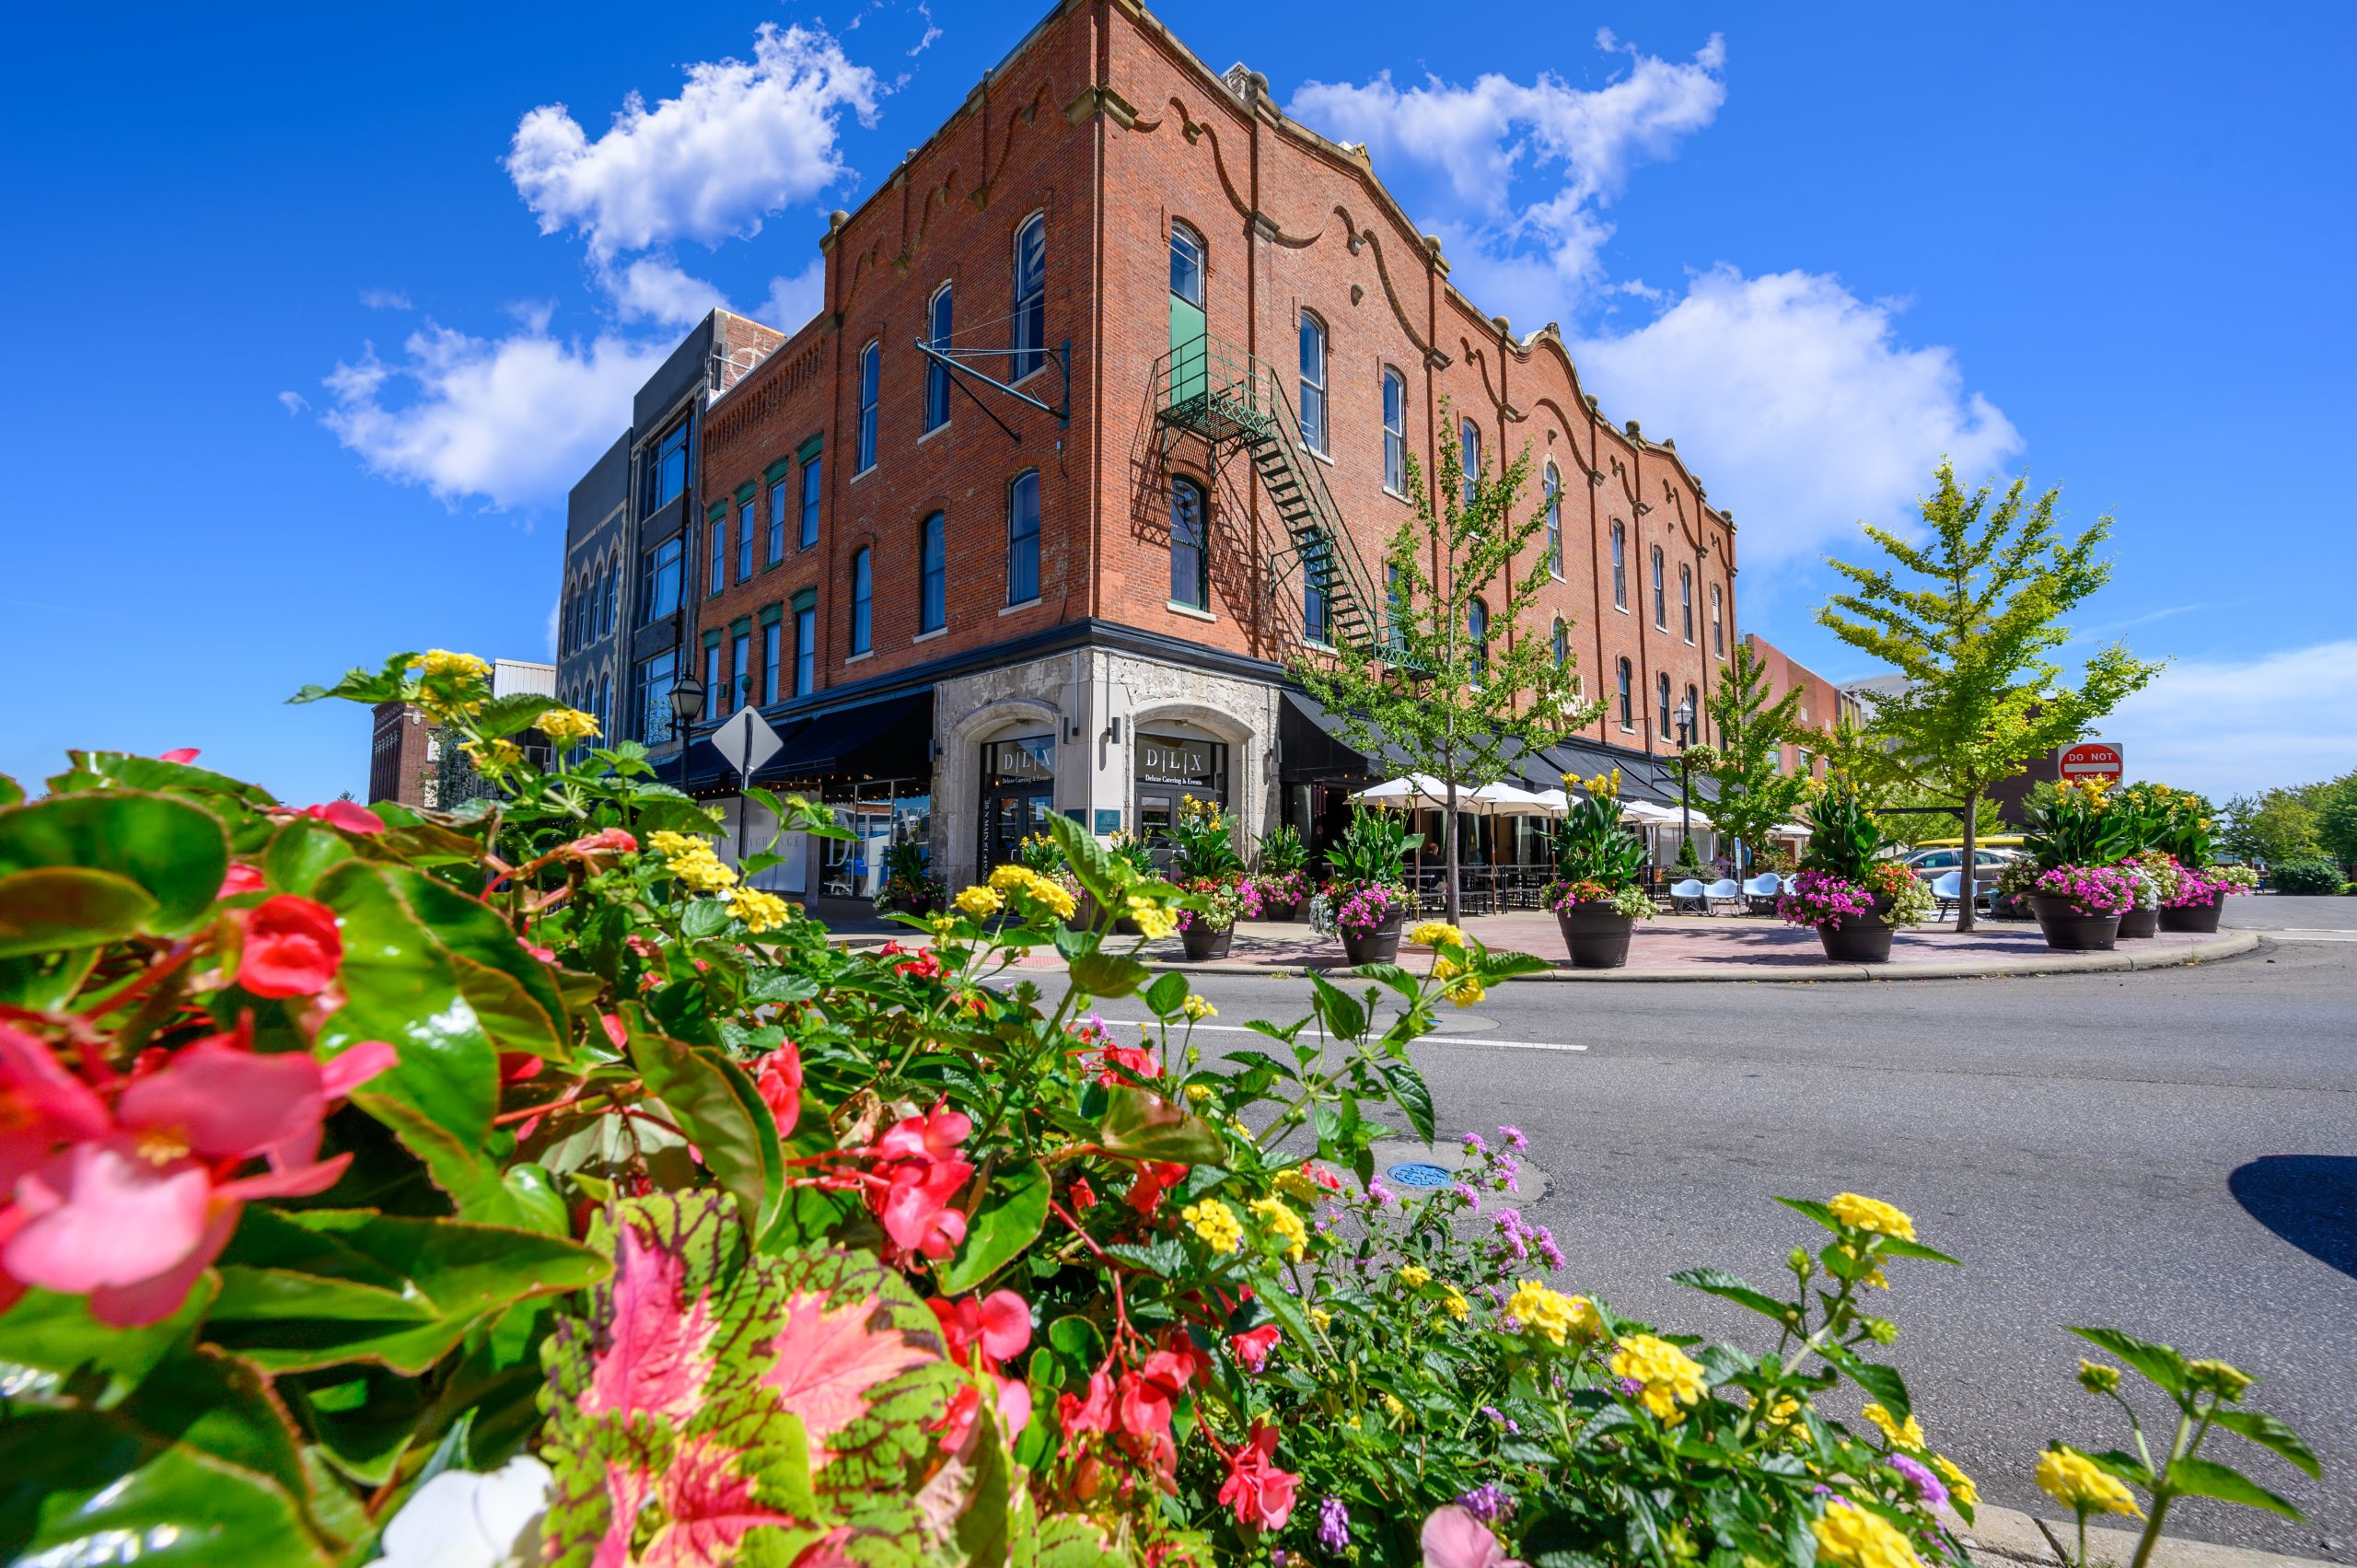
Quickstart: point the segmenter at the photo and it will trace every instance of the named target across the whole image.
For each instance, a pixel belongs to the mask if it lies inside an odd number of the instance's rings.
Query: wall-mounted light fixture
[[[1119,715],[1109,716],[1105,736],[1106,740],[1118,743],[1120,738],[1121,720]]]

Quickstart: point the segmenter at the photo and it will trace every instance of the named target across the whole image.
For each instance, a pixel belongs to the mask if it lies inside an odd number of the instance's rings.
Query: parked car
[[[1922,849],[1907,856],[1904,863],[1919,880],[1931,883],[1943,874],[1959,870],[1964,863],[1961,847]],[[1992,882],[2003,866],[2019,857],[2019,851],[2003,848],[1990,849],[1975,848],[1976,881]]]

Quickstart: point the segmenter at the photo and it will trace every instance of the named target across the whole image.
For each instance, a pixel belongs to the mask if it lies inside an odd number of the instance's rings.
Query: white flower
[[[412,1493],[380,1537],[383,1555],[375,1568],[538,1568],[543,1560],[541,1521],[555,1491],[553,1475],[540,1460],[527,1454],[489,1474],[446,1469]]]

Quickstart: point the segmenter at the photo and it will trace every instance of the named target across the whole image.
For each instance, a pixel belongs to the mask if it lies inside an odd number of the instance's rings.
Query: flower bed
[[[2117,866],[2088,866],[2065,865],[2038,871],[2028,890],[2033,895],[2067,900],[2074,912],[2083,915],[2119,915],[2133,906],[2135,893],[2133,875]]]
[[[2249,867],[2237,865],[2214,865],[2193,870],[2182,870],[2175,889],[2162,900],[2165,908],[2203,908],[2221,903],[2226,897],[2250,894],[2256,890],[2258,877]]]
[[[1965,1561],[1934,1511],[1943,1494],[1969,1520],[1972,1483],[1933,1449],[1887,1346],[1884,1289],[1944,1259],[1896,1208],[1852,1193],[1790,1204],[1823,1233],[1776,1293],[1710,1269],[1676,1277],[1766,1318],[1755,1348],[1703,1343],[1555,1287],[1563,1249],[1516,1206],[1522,1135],[1472,1140],[1457,1186],[1410,1206],[1373,1179],[1378,1117],[1430,1140],[1436,1115],[1412,1055],[1437,1006],[1538,965],[1435,924],[1430,970],[1376,967],[1364,999],[1316,983],[1313,1014],[1207,1063],[1191,1033],[1214,1009],[1110,932],[1115,917],[1167,935],[1189,898],[1057,818],[1051,830],[1096,919],[1049,873],[1012,864],[909,927],[927,944],[852,952],[748,878],[774,859],[719,860],[709,812],[654,784],[641,749],[622,744],[544,774],[514,739],[530,726],[593,740],[594,721],[535,697],[492,699],[481,661],[435,653],[305,694],[418,703],[475,750],[499,797],[471,816],[284,804],[178,755],[80,752],[36,802],[0,779],[0,1353],[11,1390],[0,1443],[24,1509],[9,1542],[28,1561],[171,1560],[290,1568],[909,1563],[1172,1568],[1307,1555],[1374,1564],[1662,1561],[1896,1568]],[[2103,1330],[2081,1332],[2160,1385],[2184,1415],[2170,1456],[2226,1427],[2314,1473],[2314,1460],[2282,1424],[2241,1409],[2242,1375]],[[2054,1447],[2038,1479],[2082,1516],[2145,1493],[2154,1528],[2179,1491],[2237,1496],[2215,1439],[2195,1471]],[[1066,961],[1055,984],[989,985],[1019,954],[1050,947]],[[824,807],[763,799],[784,830],[842,836]],[[1816,1401],[1846,1382],[1875,1401],[1852,1421]],[[1150,1021],[1113,1027],[1089,1008],[1120,998]]]
[[[1550,882],[1540,892],[1541,906],[1559,916],[1567,916],[1579,905],[1604,905],[1621,916],[1636,919],[1652,918],[1657,912],[1653,900],[1641,888],[1631,885],[1613,889],[1593,880],[1566,881],[1560,878]]]

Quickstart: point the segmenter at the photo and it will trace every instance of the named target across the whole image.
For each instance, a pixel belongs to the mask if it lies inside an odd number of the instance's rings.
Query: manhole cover
[[[1452,1173],[1435,1165],[1424,1162],[1408,1162],[1390,1166],[1386,1174],[1393,1181],[1406,1187],[1428,1189],[1450,1187],[1455,1179]]]

